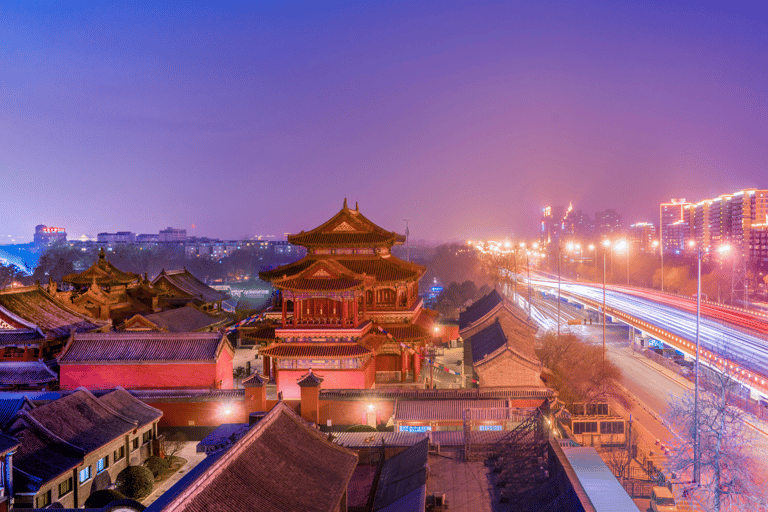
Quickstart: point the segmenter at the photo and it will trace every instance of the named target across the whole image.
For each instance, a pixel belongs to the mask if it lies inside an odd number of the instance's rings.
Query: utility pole
[[[603,350],[603,364],[605,363],[606,345],[606,256],[604,251],[603,256],[603,304],[602,308],[603,318],[602,334]]]
[[[699,365],[700,349],[699,345],[700,331],[700,317],[701,295],[701,248],[698,246],[697,287],[696,329],[696,346],[695,369],[695,384],[694,407],[694,456],[693,481],[700,485],[700,456],[699,433],[698,400],[699,402]]]
[[[405,234],[406,236],[407,257],[407,261],[410,262],[410,258],[409,239],[409,224],[408,226],[409,219],[403,219],[403,220],[406,224]]]

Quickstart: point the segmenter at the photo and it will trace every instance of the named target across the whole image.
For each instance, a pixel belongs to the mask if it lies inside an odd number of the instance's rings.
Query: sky
[[[141,2],[0,2],[0,240],[30,241],[36,224],[65,227],[70,238],[120,230],[154,234],[168,226],[187,229],[188,235],[233,238],[310,230],[339,211],[345,198],[379,226],[403,233],[408,218],[411,237],[436,241],[535,236],[542,206],[572,203],[589,214],[608,208],[618,209],[625,224],[658,220],[658,204],[675,196],[695,201],[746,188],[768,188],[768,15],[759,2],[531,2],[373,1],[359,2]]]

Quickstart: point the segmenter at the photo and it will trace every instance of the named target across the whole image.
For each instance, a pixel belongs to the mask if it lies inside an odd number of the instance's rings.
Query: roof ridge
[[[124,388],[121,386],[116,386],[114,390],[106,394],[99,398],[99,400],[104,397],[116,392],[120,391],[125,394],[131,397],[134,402],[146,410],[162,415],[162,411],[147,404],[134,396]],[[138,420],[133,420],[134,422],[138,424]]]
[[[116,411],[102,402],[94,395],[90,391],[84,387],[78,387],[75,392],[68,396],[74,395],[78,391],[84,391],[89,399],[96,403],[105,410],[130,424],[134,425],[134,428],[138,426],[138,421],[127,417],[120,413]]]
[[[20,410],[16,413],[23,421],[28,422],[28,427],[38,433],[71,450],[84,457],[86,450],[65,440],[46,427],[38,420],[28,413],[30,411]]]
[[[100,332],[74,333],[73,339],[80,340],[105,339],[119,339],[123,338],[128,339],[133,339],[137,338],[144,339],[159,339],[172,341],[180,339],[196,338],[203,339],[212,338],[218,338],[223,335],[218,331],[208,332],[176,332],[154,331],[144,332],[146,331],[110,331],[108,332]]]

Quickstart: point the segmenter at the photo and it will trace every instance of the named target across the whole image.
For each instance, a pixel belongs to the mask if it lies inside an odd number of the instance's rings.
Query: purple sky
[[[345,196],[375,223],[402,233],[408,217],[413,238],[445,240],[534,234],[542,205],[568,203],[589,212],[616,207],[628,222],[657,220],[659,202],[675,197],[697,200],[749,187],[768,188],[768,15],[755,5],[652,2],[527,2],[389,2],[326,3],[323,7],[284,2],[212,3],[130,1],[115,7],[72,2],[0,5],[0,233],[3,241],[29,241],[36,223],[66,227],[70,237],[114,230],[154,233],[167,226],[184,227],[193,235],[229,238],[312,229],[338,211]]]

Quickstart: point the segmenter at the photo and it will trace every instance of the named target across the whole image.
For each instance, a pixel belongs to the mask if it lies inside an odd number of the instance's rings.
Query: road
[[[607,330],[606,341],[607,357],[622,370],[622,384],[632,399],[632,405],[625,414],[632,413],[635,427],[641,436],[641,445],[646,453],[653,453],[650,457],[658,467],[663,467],[665,460],[661,447],[673,443],[674,435],[664,422],[663,418],[668,409],[670,401],[693,389],[693,384],[685,378],[632,350],[628,340],[626,328],[611,326]],[[747,417],[747,438],[757,475],[768,475],[768,424],[751,417]],[[602,344],[602,325],[580,325],[578,326],[563,326],[591,343]],[[533,307],[548,315],[557,315],[556,300],[536,298],[532,303]],[[568,304],[561,304],[561,318],[578,318],[584,315],[583,310]]]
[[[754,386],[756,390],[768,397],[766,379],[768,379],[768,341],[759,335],[730,323],[708,317],[702,317],[700,323],[700,345],[703,351],[714,354],[718,357],[724,358],[723,354],[727,354],[727,360],[739,366],[744,373],[740,376]],[[636,289],[632,294],[612,289],[606,291],[606,307],[622,311],[641,321],[693,342],[696,338],[696,315],[687,310],[669,304],[668,301],[658,302],[657,294],[648,294],[642,297]],[[568,282],[561,282],[561,292],[601,303],[603,299],[603,290],[594,286]],[[536,279],[531,284],[556,294],[557,283],[552,281]],[[691,354],[693,349],[689,348],[687,352]]]

